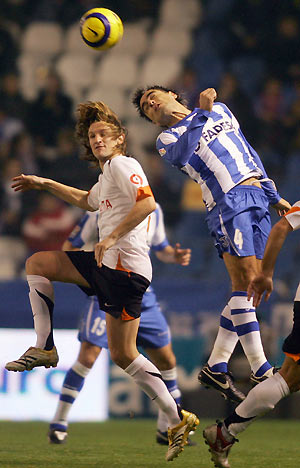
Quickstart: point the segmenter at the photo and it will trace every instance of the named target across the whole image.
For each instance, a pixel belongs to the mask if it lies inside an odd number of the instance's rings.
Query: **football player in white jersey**
[[[68,435],[68,414],[84,384],[85,379],[103,348],[108,349],[105,316],[105,312],[101,311],[96,296],[87,297],[87,302],[84,308],[80,322],[78,338],[81,344],[77,360],[68,371],[64,380],[56,412],[50,424],[48,436],[50,443],[60,444],[66,442]],[[149,286],[142,299],[141,312],[141,318],[137,336],[137,345],[143,348],[153,363],[157,366],[168,389],[178,405],[181,405],[181,393],[177,384],[177,378],[176,359],[172,349],[170,330],[158,302],[153,288]],[[147,239],[147,243],[161,261],[168,263],[175,263],[185,266],[189,265],[191,253],[190,249],[182,249],[178,243],[173,247],[169,244],[166,234],[163,217],[163,213],[158,203],[155,210],[151,215]],[[98,239],[97,219],[98,212],[87,212],[75,227],[63,246],[63,250],[92,250]],[[156,441],[161,444],[168,445],[167,422],[163,412],[158,410]],[[196,445],[189,438],[188,445]]]
[[[200,423],[196,415],[179,409],[163,381],[159,370],[146,358],[137,351],[136,340],[143,295],[150,283],[152,274],[151,262],[148,254],[147,237],[148,216],[155,208],[155,201],[146,177],[139,163],[133,158],[126,156],[126,131],[115,113],[110,110],[105,104],[99,101],[79,104],[76,128],[77,137],[86,151],[86,159],[91,160],[99,166],[102,172],[98,181],[89,192],[65,185],[52,180],[32,175],[21,175],[14,178],[12,186],[16,191],[37,190],[46,190],[67,202],[88,211],[98,211],[99,240],[95,247],[95,252],[73,251],[52,251],[36,253],[27,260],[26,269],[30,300],[37,337],[36,345],[29,348],[19,359],[5,364],[8,371],[19,371],[30,370],[37,366],[55,367],[59,359],[53,341],[52,318],[54,304],[53,281],[73,283],[90,290],[98,299],[101,309],[106,312],[106,326],[109,348],[112,360],[129,374],[148,396],[155,401],[168,419],[168,428],[169,445],[166,457],[167,461],[173,460],[184,449],[189,433]]]
[[[300,283],[299,283],[294,301],[294,308],[293,327],[291,333],[285,340],[282,347],[285,357],[284,363],[278,372],[252,389],[244,400],[229,417],[223,421],[206,428],[203,435],[210,448],[212,459],[216,467],[229,468],[228,455],[230,449],[236,440],[236,436],[243,431],[258,417],[273,409],[280,400],[289,394],[300,390]],[[250,283],[248,289],[249,298],[253,296],[255,306],[259,305],[265,291],[265,297],[267,301],[273,289],[273,277],[276,259],[289,232],[300,228],[300,202],[298,200],[282,219],[273,226],[266,247],[262,263],[262,271]]]
[[[205,386],[214,388],[221,392],[224,397],[236,402],[242,401],[245,397],[234,385],[228,370],[228,362],[239,339],[251,368],[251,379],[254,385],[272,375],[275,370],[267,360],[263,350],[258,322],[252,300],[247,298],[247,288],[250,281],[260,269],[260,264],[271,225],[268,208],[270,203],[281,215],[290,208],[290,204],[279,195],[273,182],[269,179],[258,155],[245,138],[235,117],[224,103],[215,102],[216,92],[212,87],[199,94],[199,107],[192,111],[185,106],[181,97],[174,91],[157,85],[136,91],[133,101],[141,116],[166,129],[157,137],[157,148],[160,155],[178,169],[187,174],[201,186],[203,197],[207,210],[207,221],[210,233],[214,238],[219,255],[224,261],[231,280],[232,288],[232,295],[222,312],[218,334],[210,357],[198,376],[199,382]]]

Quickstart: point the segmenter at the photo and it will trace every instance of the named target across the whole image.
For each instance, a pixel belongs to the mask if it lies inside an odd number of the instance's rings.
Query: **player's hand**
[[[259,274],[251,281],[247,289],[248,301],[253,297],[253,304],[256,308],[261,302],[264,292],[265,294],[265,301],[268,300],[273,289],[273,284],[272,277],[268,277],[262,274]]]
[[[95,245],[95,249],[94,254],[98,267],[101,267],[103,258],[105,252],[116,243],[116,240],[108,236],[104,239]]]
[[[178,244],[177,242],[174,248],[174,254],[175,262],[183,266],[185,266],[189,265],[191,257],[191,249],[182,249],[181,250],[179,242]]]
[[[276,211],[279,216],[282,216],[288,212],[291,207],[290,203],[284,199],[282,197],[277,204],[272,205],[272,206]]]
[[[208,88],[200,93],[199,98],[199,108],[210,112],[212,111],[213,104],[217,96],[216,90],[213,88]]]
[[[19,191],[24,192],[30,190],[42,190],[44,178],[33,175],[26,175],[22,174],[18,176],[17,176],[12,179],[13,183],[11,186],[16,192]]]

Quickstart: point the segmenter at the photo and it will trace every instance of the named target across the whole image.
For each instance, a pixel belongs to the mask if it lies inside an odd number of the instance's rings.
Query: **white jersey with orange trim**
[[[293,229],[294,230],[296,230],[300,228],[300,201],[296,201],[291,208],[285,215],[285,217]]]
[[[134,206],[137,201],[149,196],[153,196],[145,174],[139,162],[133,158],[121,155],[118,155],[105,163],[103,168],[103,172],[99,177],[98,181],[91,189],[88,196],[88,202],[91,207],[99,211],[98,223],[99,231],[99,238],[103,240],[117,227],[128,214]],[[103,258],[103,264],[112,269],[121,269],[136,272],[151,281],[152,277],[152,268],[148,253],[149,249],[147,242],[148,217],[125,235],[111,248],[106,251]]]

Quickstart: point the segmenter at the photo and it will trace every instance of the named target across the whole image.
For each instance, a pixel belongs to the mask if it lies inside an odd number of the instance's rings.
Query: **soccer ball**
[[[123,23],[117,14],[110,10],[105,8],[93,8],[86,12],[82,17],[80,21],[80,32],[83,40],[87,45],[96,50],[105,50],[111,48],[120,41],[123,35]]]

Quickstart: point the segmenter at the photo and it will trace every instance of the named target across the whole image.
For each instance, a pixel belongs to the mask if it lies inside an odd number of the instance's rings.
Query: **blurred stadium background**
[[[10,190],[11,178],[20,173],[34,173],[88,190],[95,183],[98,174],[79,159],[80,154],[74,138],[74,114],[77,104],[84,100],[103,100],[117,112],[129,130],[129,152],[141,162],[148,176],[156,198],[164,210],[169,239],[192,249],[192,262],[188,268],[158,264],[154,259],[154,285],[171,327],[178,364],[179,380],[185,406],[196,411],[202,417],[220,417],[229,411],[227,404],[214,392],[201,389],[197,382],[198,371],[208,356],[217,331],[219,315],[229,295],[229,285],[223,263],[219,260],[207,231],[203,204],[198,186],[164,163],[156,154],[155,138],[159,130],[139,118],[131,103],[131,93],[137,86],[157,83],[176,88],[185,94],[191,108],[195,106],[199,92],[207,87],[216,87],[219,101],[225,102],[236,115],[248,139],[260,155],[269,174],[275,181],[283,197],[292,203],[298,200],[300,141],[300,59],[299,48],[300,26],[300,2],[296,0],[267,1],[261,0],[107,0],[103,2],[83,0],[1,0],[0,7],[0,195],[0,312],[1,320],[0,419],[46,419],[52,416],[65,370],[75,359],[78,347],[75,331],[84,297],[77,287],[56,284],[56,302],[55,327],[62,342],[68,342],[60,367],[48,376],[35,369],[33,377],[10,375],[4,369],[4,362],[15,356],[16,340],[22,351],[32,343],[32,321],[24,275],[24,261],[33,251],[58,249],[82,213],[59,202],[49,195],[36,193],[20,194]],[[283,359],[280,344],[291,328],[293,296],[299,279],[300,242],[293,233],[281,253],[276,270],[275,289],[269,302],[258,310],[266,353],[272,363],[280,365]],[[78,24],[81,15],[90,8],[99,6],[113,9],[124,21],[124,37],[116,47],[106,52],[96,52],[84,45],[80,38]],[[109,414],[113,416],[153,416],[154,409],[122,372],[104,359],[104,370],[93,369],[94,381],[105,381],[108,371],[110,380]],[[230,365],[243,389],[248,389],[249,367],[238,348]],[[280,404],[270,417],[300,417],[299,394]],[[107,386],[93,383],[87,397],[82,396],[79,406],[87,399],[92,409],[100,399],[107,399]],[[32,398],[40,398],[40,412],[23,412],[24,404]],[[43,395],[35,396],[34,390],[38,381]],[[86,410],[86,420],[91,418],[98,412]],[[73,412],[75,421],[85,418]],[[99,418],[106,419],[105,412]]]

